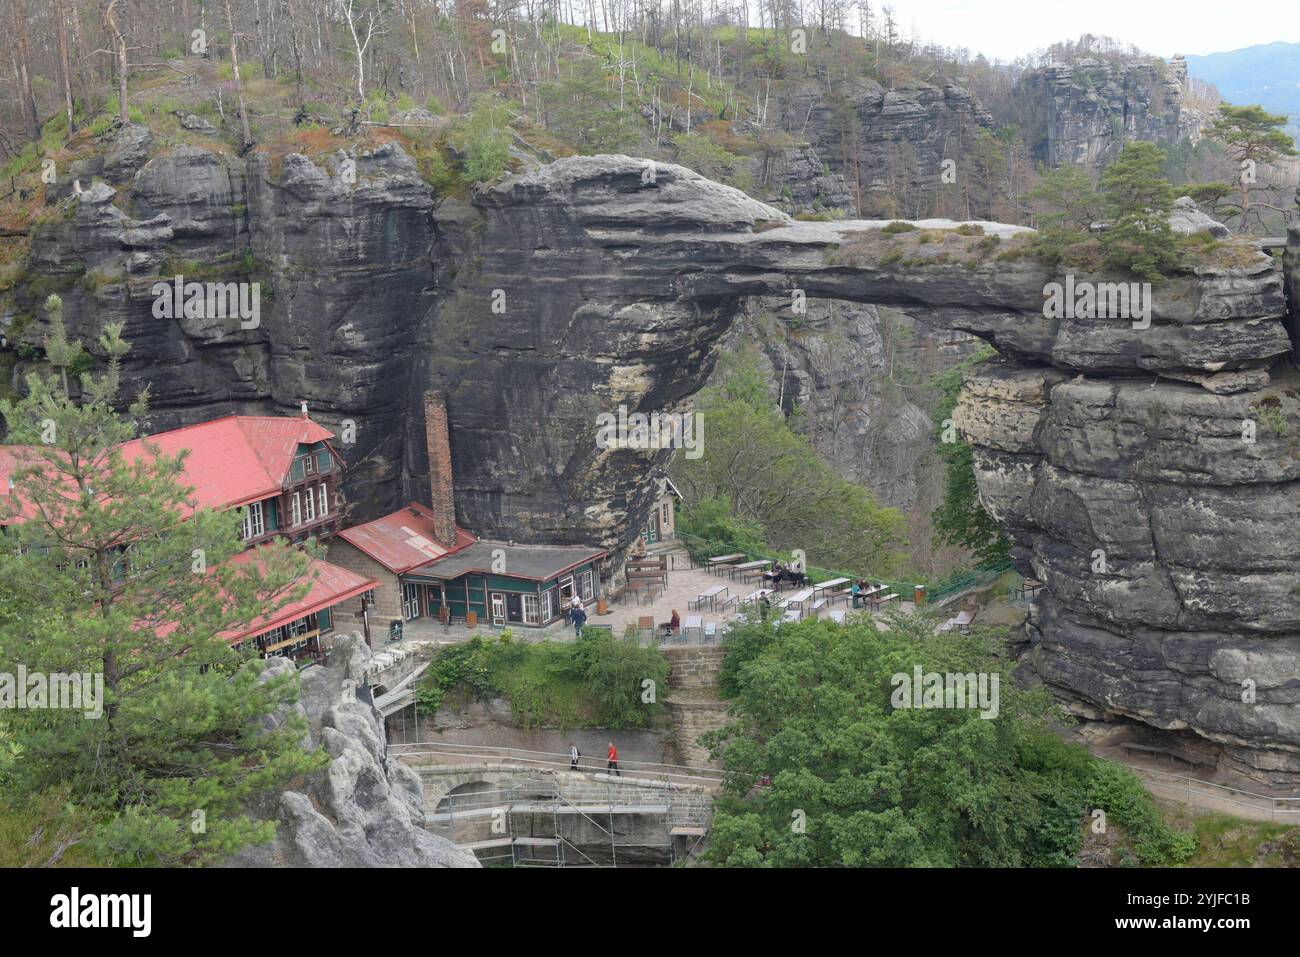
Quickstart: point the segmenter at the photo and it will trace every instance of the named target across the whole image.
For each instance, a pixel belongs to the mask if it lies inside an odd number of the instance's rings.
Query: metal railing
[[[570,754],[502,747],[427,741],[389,744],[388,751],[391,756],[406,758],[433,757],[479,758],[486,760],[509,761],[537,768],[567,771],[572,770]],[[619,759],[619,770],[637,774],[640,778],[627,778],[626,783],[634,785],[643,780],[663,786],[700,786],[721,785],[725,779],[724,771],[713,768]],[[578,772],[603,774],[607,772],[607,760],[585,755],[579,758]]]
[[[1262,813],[1267,813],[1270,820],[1277,822],[1279,814],[1285,816],[1281,819],[1288,822],[1300,821],[1298,817],[1286,818],[1285,815],[1300,815],[1300,797],[1282,797],[1267,795],[1202,780],[1189,775],[1166,772],[1123,762],[1119,762],[1132,771],[1148,778],[1152,785],[1181,796],[1186,803],[1194,804],[1193,797],[1201,797]]]

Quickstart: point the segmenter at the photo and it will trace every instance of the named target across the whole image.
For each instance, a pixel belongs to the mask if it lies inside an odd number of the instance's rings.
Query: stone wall
[[[726,656],[726,648],[714,646],[687,646],[669,646],[662,649],[670,663],[671,669],[669,683],[671,689],[694,689],[704,687],[716,687],[722,664]]]
[[[669,694],[664,703],[670,712],[680,764],[692,767],[720,767],[711,757],[709,750],[699,744],[700,735],[720,729],[730,722],[727,704],[717,697],[718,678],[726,653],[725,648],[710,646],[677,646],[663,649],[670,662]]]

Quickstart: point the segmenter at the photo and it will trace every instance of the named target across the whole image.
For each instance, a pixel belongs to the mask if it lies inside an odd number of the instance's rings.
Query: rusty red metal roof
[[[192,498],[195,508],[225,509],[240,506],[278,494],[284,486],[299,446],[325,442],[337,459],[331,440],[335,437],[329,430],[306,417],[230,416],[129,441],[120,447],[127,463],[151,455],[148,445],[173,458],[183,450],[189,450],[179,483],[193,489]],[[9,479],[20,465],[39,464],[48,450],[25,446],[0,446],[0,519],[16,510],[20,519],[31,519],[35,513],[34,506],[9,490]]]
[[[221,637],[233,643],[269,630],[353,598],[376,586],[376,580],[356,573],[320,559],[310,558],[306,576],[312,583],[308,593],[300,599],[286,604],[274,612],[256,620],[244,629],[223,633]],[[231,558],[230,563],[244,565],[259,562],[259,548],[252,548]]]
[[[307,417],[232,416],[161,433],[124,444],[121,451],[128,462],[149,454],[146,443],[171,457],[189,449],[180,482],[195,489],[193,496],[196,507],[217,509],[238,507],[277,494],[282,490],[300,445],[326,442],[332,451],[333,433]]]
[[[403,508],[367,523],[342,530],[336,534],[390,571],[399,574],[430,561],[459,551],[475,543],[474,535],[464,529],[456,528],[456,546],[449,550],[435,539],[435,519],[431,510],[417,503],[410,503]]]

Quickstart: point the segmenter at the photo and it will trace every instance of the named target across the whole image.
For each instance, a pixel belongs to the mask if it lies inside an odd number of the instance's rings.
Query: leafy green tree
[[[750,619],[730,632],[723,690],[737,721],[708,739],[728,774],[728,793],[716,806],[709,857],[721,865],[757,867],[822,866],[1069,866],[1082,844],[1089,810],[1100,807],[1124,836],[1133,860],[1149,865],[1178,863],[1195,849],[1192,836],[1166,826],[1135,776],[1059,739],[1052,727],[1061,718],[1044,690],[1017,688],[1001,649],[1002,635],[979,631],[969,636],[939,633],[925,616],[897,616],[883,633],[872,620],[843,625],[817,619],[775,628]],[[917,665],[926,673],[974,675],[998,676],[996,708],[973,708],[897,707],[898,675],[914,678]]]
[[[469,182],[487,182],[504,173],[509,166],[511,136],[505,111],[487,96],[482,96],[476,103],[473,111],[453,135],[453,141],[463,154],[463,178]]]
[[[945,486],[944,497],[932,516],[937,538],[943,543],[967,548],[985,562],[996,561],[1008,557],[1010,544],[1001,526],[988,513],[979,501],[972,447],[953,432],[954,442],[940,441],[936,447],[945,469]],[[947,429],[960,393],[963,373],[992,355],[992,349],[984,349],[956,367],[934,377],[932,383],[939,396],[934,415],[936,428],[942,436]]]
[[[1035,223],[1039,231],[1035,241],[1039,250],[1053,261],[1060,260],[1069,248],[1089,236],[1091,226],[1101,218],[1104,211],[1102,199],[1094,187],[1088,172],[1083,167],[1070,164],[1052,169],[1040,168],[1040,177],[1030,195],[1035,214]]]
[[[539,92],[544,106],[544,122],[547,130],[574,147],[579,153],[590,154],[621,152],[632,148],[639,140],[639,130],[629,114],[619,110],[616,91],[611,89],[603,69],[597,60],[580,58],[567,65],[556,80],[542,85]]]
[[[193,508],[191,490],[179,484],[184,456],[170,457],[146,442],[144,454],[129,457],[121,450],[146,408],[147,395],[138,396],[125,419],[115,411],[120,359],[128,349],[118,325],[109,325],[99,341],[108,370],[80,376],[80,405],[68,393],[67,369],[85,353],[67,342],[58,298],[49,301],[53,332],[45,346],[55,373],[29,375],[25,399],[0,402],[16,461],[14,492],[4,499],[0,545],[0,659],[33,672],[103,676],[102,715],[55,708],[12,711],[5,723],[20,749],[11,768],[14,801],[38,800],[58,787],[95,825],[82,839],[101,859],[127,865],[207,862],[274,834],[274,823],[251,820],[242,810],[247,800],[325,762],[301,749],[304,723],[296,719],[272,734],[260,730],[260,719],[297,699],[296,674],[262,682],[258,662],[245,666],[223,637],[305,592],[306,556],[283,543],[259,549],[257,562],[235,564],[226,561],[242,551],[240,515]]]
[[[1225,104],[1220,107],[1218,116],[1206,135],[1222,144],[1239,171],[1237,178],[1240,200],[1241,232],[1246,230],[1251,212],[1258,207],[1266,208],[1282,214],[1288,211],[1266,203],[1252,201],[1255,191],[1265,186],[1258,182],[1258,167],[1273,164],[1282,158],[1296,155],[1295,143],[1292,137],[1282,130],[1290,120],[1286,114],[1269,114],[1260,105],[1234,106]]]
[[[1101,177],[1101,190],[1109,223],[1100,239],[1105,265],[1124,268],[1145,279],[1158,281],[1166,270],[1176,262],[1178,248],[1169,220],[1175,197],[1174,188],[1162,174],[1164,152],[1152,143],[1135,142],[1128,145]]]
[[[882,507],[868,490],[838,476],[817,454],[808,438],[794,431],[779,408],[769,399],[752,353],[740,352],[723,357],[718,380],[698,395],[695,408],[703,420],[703,454],[694,460],[678,454],[672,465],[674,480],[691,501],[719,500],[726,503],[736,532],[747,536],[757,526],[768,546],[782,550],[801,548],[817,566],[891,574],[899,567],[902,558],[897,548],[903,536],[903,518],[896,510]],[[688,529],[699,519],[688,517]]]

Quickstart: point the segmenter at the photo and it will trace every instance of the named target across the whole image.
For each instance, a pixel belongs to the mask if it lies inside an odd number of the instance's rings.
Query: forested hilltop
[[[1231,180],[1231,158],[1207,133],[1218,98],[1214,90],[1188,80],[1183,59],[1166,62],[1105,38],[1084,36],[1005,65],[968,50],[942,48],[903,28],[890,6],[863,2],[776,3],[727,7],[696,2],[569,4],[350,0],[332,5],[293,0],[119,0],[115,2],[7,0],[15,46],[5,71],[14,96],[0,106],[0,150],[10,191],[39,158],[58,161],[113,122],[150,117],[185,133],[215,131],[237,149],[324,148],[333,129],[346,137],[377,128],[406,132],[437,119],[441,153],[427,157],[429,175],[484,179],[504,169],[518,137],[549,154],[624,152],[677,162],[810,215],[947,216],[1033,223],[1032,191],[1041,165],[1083,164],[1095,177],[1129,139],[1147,140],[1171,149],[1168,173],[1174,182]],[[796,148],[810,143],[831,177],[788,175],[809,162]]]

